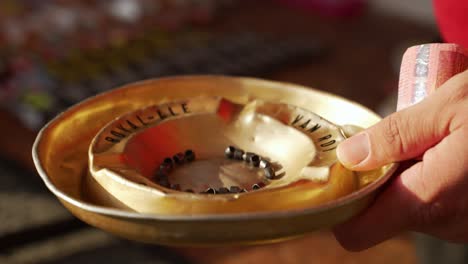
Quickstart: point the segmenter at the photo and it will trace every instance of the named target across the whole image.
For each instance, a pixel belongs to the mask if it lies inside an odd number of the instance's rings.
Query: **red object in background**
[[[279,2],[308,11],[314,12],[324,16],[333,17],[349,17],[359,15],[363,9],[366,3],[366,0],[279,0]]]
[[[438,25],[442,36],[445,41],[451,43],[455,43],[460,45],[468,49],[468,0],[433,0],[435,14]]]

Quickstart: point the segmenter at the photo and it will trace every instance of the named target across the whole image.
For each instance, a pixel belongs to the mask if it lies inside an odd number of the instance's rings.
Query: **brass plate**
[[[217,76],[189,76],[138,82],[91,98],[75,106],[58,116],[42,129],[37,138],[33,150],[34,162],[47,187],[55,194],[70,211],[85,222],[112,233],[135,240],[174,245],[209,245],[271,242],[298,236],[317,229],[328,227],[345,220],[359,212],[366,207],[379,187],[391,176],[397,165],[391,164],[375,171],[357,174],[346,170],[338,164],[331,167],[332,175],[338,175],[329,179],[327,188],[316,188],[307,184],[297,186],[305,193],[312,193],[315,198],[296,206],[286,203],[278,208],[276,204],[289,199],[278,199],[279,196],[301,198],[294,188],[286,188],[262,192],[262,199],[245,199],[250,203],[254,202],[269,210],[256,210],[255,204],[249,206],[239,204],[238,210],[221,210],[206,206],[210,210],[201,210],[191,214],[189,210],[170,211],[156,213],[150,210],[140,210],[122,202],[121,197],[112,195],[109,191],[111,186],[118,187],[119,181],[98,182],[88,172],[88,151],[91,142],[101,129],[118,117],[145,107],[197,97],[219,97],[241,104],[245,104],[255,99],[297,106],[324,117],[348,131],[346,124],[367,127],[379,121],[379,117],[364,107],[333,95],[295,85],[255,79]],[[141,204],[148,204],[144,195],[139,197]],[[323,195],[317,195],[315,190],[326,190]],[[274,209],[269,209],[272,200],[276,202]],[[135,188],[146,189],[147,185]],[[121,185],[128,187],[128,182]],[[244,197],[255,197],[249,194]]]

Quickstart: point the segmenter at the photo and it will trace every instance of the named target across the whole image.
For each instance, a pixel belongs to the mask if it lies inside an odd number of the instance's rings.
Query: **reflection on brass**
[[[384,183],[395,169],[397,164],[391,164],[373,172],[357,173],[347,170],[336,161],[335,149],[337,144],[360,127],[367,127],[379,121],[379,117],[361,106],[332,95],[294,85],[247,78],[204,76],[191,76],[139,82],[89,99],[60,115],[42,129],[36,140],[33,151],[34,160],[40,174],[47,186],[73,214],[92,225],[129,239],[175,245],[205,245],[227,243],[259,243],[272,242],[294,237],[344,221],[367,206],[376,190]],[[198,156],[194,161],[174,170],[170,176],[181,190],[193,190],[193,192],[183,192],[160,186],[149,179],[164,159],[191,148]],[[269,180],[263,188],[263,168],[224,158],[225,150],[230,144],[269,159],[271,165],[279,164],[283,176],[276,180]],[[220,195],[198,194],[208,189],[212,192],[225,192]],[[256,183],[261,189],[249,192]]]

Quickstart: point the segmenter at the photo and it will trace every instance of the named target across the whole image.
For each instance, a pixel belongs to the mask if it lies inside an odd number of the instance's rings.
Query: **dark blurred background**
[[[251,76],[296,83],[331,92],[356,101],[384,115],[394,112],[400,59],[405,49],[411,45],[440,41],[429,0],[278,0],[274,1],[196,0],[76,0],[0,0],[0,126],[2,133],[0,142],[0,263],[100,263],[107,260],[116,263],[393,263],[442,263],[460,263],[464,253],[461,248],[418,235],[404,234],[363,253],[349,253],[340,248],[328,231],[319,232],[298,240],[265,246],[208,249],[174,248],[146,245],[122,240],[90,227],[71,216],[46,189],[35,172],[31,160],[31,148],[35,135],[42,125],[61,111],[85,98],[129,82],[150,78],[186,74],[221,74]]]

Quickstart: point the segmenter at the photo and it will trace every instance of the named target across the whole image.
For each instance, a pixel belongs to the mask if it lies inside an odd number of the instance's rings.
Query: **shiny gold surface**
[[[245,195],[238,195],[236,206],[222,206],[232,199],[178,193],[178,198],[191,199],[202,197],[203,202],[189,204],[181,202],[164,192],[152,192],[149,187],[129,181],[123,181],[107,178],[100,182],[88,174],[88,149],[93,138],[100,130],[117,117],[148,106],[199,97],[221,97],[239,104],[245,104],[255,99],[288,104],[300,107],[317,114],[344,128],[345,132],[351,131],[349,124],[362,127],[367,127],[377,122],[379,117],[361,106],[332,95],[294,85],[247,78],[240,78],[208,76],[189,76],[139,82],[89,99],[65,112],[49,123],[40,133],[35,143],[33,153],[35,163],[41,176],[51,191],[58,196],[67,208],[79,218],[90,224],[126,238],[150,242],[178,245],[206,245],[224,243],[260,243],[293,237],[340,222],[354,215],[367,205],[374,193],[385,181],[396,168],[395,164],[361,175],[346,170],[339,165],[332,165],[329,181],[321,185],[311,181],[303,184],[282,186],[278,188]],[[154,211],[156,205],[171,210]],[[157,198],[164,197],[172,197],[162,203]],[[114,191],[128,188],[131,192],[115,192]],[[129,198],[121,197],[125,193]],[[101,160],[108,159],[101,155]]]
[[[243,105],[234,103],[220,97],[198,97],[181,101],[152,106],[121,116],[102,129],[90,145],[90,171],[96,182],[119,202],[115,206],[122,204],[138,212],[158,214],[191,216],[207,214],[278,211],[307,208],[334,200],[359,189],[358,175],[336,164],[335,147],[346,138],[341,129],[313,113],[295,106],[255,100]],[[224,149],[230,145],[234,145],[268,158],[281,166],[282,176],[274,180],[263,180],[263,169],[250,167],[242,162],[224,159]],[[178,183],[183,189],[191,189],[196,193],[188,193],[162,187],[151,179],[164,159],[187,149],[193,149],[197,156],[197,161],[178,166],[169,176],[171,183]],[[237,186],[247,189],[248,193],[216,195],[200,194],[209,187],[217,188]],[[260,190],[252,190],[251,185],[260,181],[267,185]]]

